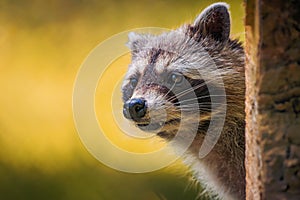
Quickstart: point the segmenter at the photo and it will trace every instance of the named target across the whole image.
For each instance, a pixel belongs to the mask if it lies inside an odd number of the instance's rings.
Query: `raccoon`
[[[123,111],[124,117],[145,132],[151,132],[168,141],[172,142],[180,130],[181,134],[172,145],[177,150],[187,145],[186,140],[190,140],[190,135],[194,135],[183,157],[184,162],[191,168],[194,177],[204,187],[208,194],[219,199],[245,199],[245,169],[244,165],[245,149],[245,120],[244,104],[245,96],[244,63],[244,52],[241,42],[229,38],[230,32],[230,21],[229,6],[225,3],[215,3],[203,10],[191,24],[185,24],[172,31],[158,35],[130,33],[128,45],[131,50],[131,61],[122,86],[122,90],[124,106]],[[220,119],[220,113],[224,114],[224,123],[217,141],[206,156],[199,156],[199,150],[207,135],[213,119]],[[217,131],[212,127],[212,133]],[[224,93],[220,92],[223,87]]]

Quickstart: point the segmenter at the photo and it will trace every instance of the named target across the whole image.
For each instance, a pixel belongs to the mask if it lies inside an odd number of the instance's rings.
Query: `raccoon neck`
[[[206,157],[199,159],[199,151],[204,139],[206,133],[204,129],[200,129],[189,149],[187,153],[186,159],[183,159],[185,163],[190,166],[197,179],[206,189],[210,193],[217,196],[221,199],[245,199],[245,174],[244,159],[245,155],[244,151],[245,147],[244,134],[244,129],[245,125],[244,118],[238,118],[230,115],[230,108],[229,108],[224,127],[220,137],[218,141],[210,153]]]

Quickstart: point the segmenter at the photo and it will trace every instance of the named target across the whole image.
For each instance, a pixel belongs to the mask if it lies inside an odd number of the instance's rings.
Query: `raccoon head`
[[[229,39],[230,29],[230,18],[227,4],[222,3],[218,3],[204,10],[195,20],[192,24],[184,25],[177,29],[170,32],[159,35],[153,35],[130,33],[128,45],[131,50],[132,59],[123,83],[122,89],[124,106],[123,113],[125,117],[133,122],[136,126],[145,131],[156,132],[159,136],[167,138],[172,138],[178,129],[182,120],[192,124],[197,123],[197,129],[205,130],[213,113],[212,110],[212,96],[216,98],[220,97],[220,102],[224,98],[225,94],[219,95],[211,95],[214,93],[219,94],[223,87],[224,80],[230,81],[236,75],[238,70],[234,66],[241,67],[243,64],[243,58],[239,58],[243,52],[242,48],[238,42]],[[216,108],[226,106],[221,103]]]

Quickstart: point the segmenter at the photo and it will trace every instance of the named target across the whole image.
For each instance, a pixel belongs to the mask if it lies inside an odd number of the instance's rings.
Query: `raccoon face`
[[[222,68],[218,68],[218,72],[210,66],[223,60],[216,54],[221,54],[223,49],[227,48],[229,42],[230,20],[227,8],[222,4],[205,10],[198,16],[193,24],[189,25],[184,25],[176,30],[156,36],[152,35],[142,35],[130,32],[128,45],[131,49],[132,61],[128,69],[122,88],[124,106],[123,111],[124,117],[133,122],[136,126],[145,131],[155,132],[162,137],[171,138],[178,128],[182,120],[186,120],[189,123],[205,124],[211,118],[211,99],[210,95],[211,89],[218,91],[219,82],[213,74],[225,72]]]
[[[199,121],[203,122],[210,119],[211,101],[207,84],[201,76],[193,66],[194,55],[190,56],[179,51],[171,51],[167,48],[161,47],[151,47],[138,52],[133,58],[122,87],[124,104],[123,111],[124,117],[130,120],[139,128],[144,131],[154,132],[161,137],[168,139],[173,138],[178,130],[182,120],[185,120],[186,128],[198,126]],[[206,58],[199,53],[199,58],[205,60]],[[206,66],[203,62],[202,66]]]
[[[153,131],[166,137],[166,134],[177,130],[182,118],[183,113],[191,117],[197,112],[199,112],[199,104],[209,110],[210,106],[210,99],[208,90],[205,83],[202,79],[192,79],[177,68],[185,67],[183,66],[176,67],[181,63],[177,63],[173,58],[179,59],[174,54],[174,52],[164,52],[164,50],[152,48],[144,51],[143,56],[135,58],[138,60],[133,61],[131,65],[126,78],[123,84],[123,100],[124,102],[123,113],[126,118],[134,122],[136,126],[145,131]],[[141,67],[141,62],[145,62],[145,67]],[[200,120],[196,118],[196,123]]]

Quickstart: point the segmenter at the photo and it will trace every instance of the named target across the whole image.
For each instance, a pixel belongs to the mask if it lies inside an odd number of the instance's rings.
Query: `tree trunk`
[[[300,0],[278,0],[274,1],[264,0],[248,0],[246,3],[246,51],[247,55],[246,70],[246,166],[247,173],[246,178],[247,185],[246,194],[248,200],[271,199],[300,199]]]

